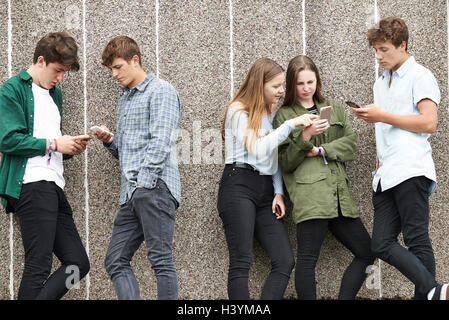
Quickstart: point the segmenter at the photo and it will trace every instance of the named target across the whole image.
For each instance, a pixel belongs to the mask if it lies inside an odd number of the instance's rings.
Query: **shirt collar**
[[[25,69],[22,69],[19,74],[19,76],[22,80],[27,81],[28,81],[33,78],[31,76]]]
[[[399,74],[397,75],[402,78],[411,67],[412,65],[416,63],[415,57],[411,56],[401,65],[401,67],[393,73],[395,73]],[[385,70],[382,76],[382,80],[383,79],[389,74],[390,74],[390,70]]]
[[[33,82],[33,80],[31,75],[24,69],[22,69],[19,73],[19,77],[24,81],[29,82],[31,85]],[[56,86],[55,86],[50,89],[49,90],[50,93],[53,93],[54,89],[55,91]]]
[[[137,86],[130,90],[127,86],[125,86],[122,88],[124,92],[126,92],[134,90],[134,91],[136,90],[142,92],[144,91],[149,83],[157,77],[153,74],[155,73],[149,73]]]

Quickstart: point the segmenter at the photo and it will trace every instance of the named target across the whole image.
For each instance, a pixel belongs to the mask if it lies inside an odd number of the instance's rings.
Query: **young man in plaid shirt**
[[[107,131],[94,131],[95,136],[100,139],[113,156],[119,159],[122,177],[119,203],[121,207],[116,216],[113,231],[104,264],[114,285],[118,299],[140,299],[139,287],[130,264],[131,259],[141,243],[145,240],[148,256],[157,279],[158,299],[178,299],[178,281],[172,255],[172,248],[175,220],[175,212],[181,201],[181,190],[175,145],[180,116],[180,104],[177,92],[169,83],[156,77],[153,73],[147,74],[142,67],[139,47],[133,39],[125,36],[117,36],[108,43],[102,54],[102,63],[110,69],[114,78],[123,86],[123,94],[118,102],[117,119],[117,131],[115,135],[109,133],[108,127],[100,126]]]

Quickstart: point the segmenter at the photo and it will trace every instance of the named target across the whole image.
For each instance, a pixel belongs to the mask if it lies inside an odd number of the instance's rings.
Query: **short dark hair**
[[[106,46],[103,51],[102,56],[102,65],[109,67],[112,63],[115,58],[121,58],[129,62],[136,54],[139,59],[139,63],[141,66],[141,55],[140,50],[135,40],[129,37],[125,36],[117,36],[111,40]]]
[[[78,54],[78,47],[76,41],[68,33],[64,32],[53,32],[55,33],[50,33],[40,39],[36,46],[33,58],[33,64],[37,63],[38,58],[42,56],[47,64],[52,63],[59,63],[66,66],[70,66],[70,70],[78,71],[80,67],[77,52]]]
[[[395,17],[389,17],[381,20],[380,19],[378,28],[372,28],[368,30],[367,35],[368,42],[372,46],[377,43],[387,41],[389,39],[396,48],[400,46],[403,41],[405,41],[407,51],[407,45],[409,36],[408,29],[405,23],[401,18]]]

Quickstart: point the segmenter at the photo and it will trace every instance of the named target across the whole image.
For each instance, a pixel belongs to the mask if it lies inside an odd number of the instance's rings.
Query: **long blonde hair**
[[[245,135],[244,145],[248,151],[252,152],[255,141],[259,136],[258,133],[264,111],[271,113],[270,105],[267,105],[264,100],[264,84],[283,72],[285,71],[280,65],[271,59],[267,58],[260,58],[254,62],[248,71],[243,82],[238,91],[230,103],[227,104],[225,111],[224,119],[222,123],[221,131],[223,140],[225,137],[225,131],[224,127],[228,110],[231,105],[237,105],[237,110],[248,112],[248,124]]]

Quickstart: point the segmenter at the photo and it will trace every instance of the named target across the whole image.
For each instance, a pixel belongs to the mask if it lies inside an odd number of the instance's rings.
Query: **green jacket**
[[[34,99],[32,89],[32,78],[26,71],[22,69],[19,74],[11,78],[4,83],[0,89],[0,152],[2,153],[0,165],[0,195],[3,207],[9,212],[11,211],[7,204],[6,195],[18,199],[20,195],[24,173],[28,158],[45,155],[46,151],[46,139],[38,139],[33,136],[34,120],[33,116],[34,112]],[[62,116],[62,94],[59,88],[55,87],[49,91]],[[71,156],[64,155],[64,159],[70,158]]]
[[[340,204],[342,216],[355,218],[359,216],[357,208],[351,196],[348,184],[349,180],[345,168],[345,162],[354,160],[356,153],[356,138],[345,110],[342,104],[335,100],[327,99],[324,103],[315,103],[319,112],[322,107],[330,105],[333,109],[329,128],[321,134],[313,137],[307,142],[302,139],[302,133],[303,127],[298,127],[279,145],[278,152],[280,165],[286,187],[293,205],[293,220],[297,223],[312,219],[326,219],[338,217],[338,204]],[[308,113],[306,109],[298,103],[292,106],[279,108],[273,123],[274,128],[279,127],[286,120]],[[323,147],[326,152],[325,157],[329,164],[326,165],[322,156],[312,157],[306,157],[307,152],[314,146]]]

